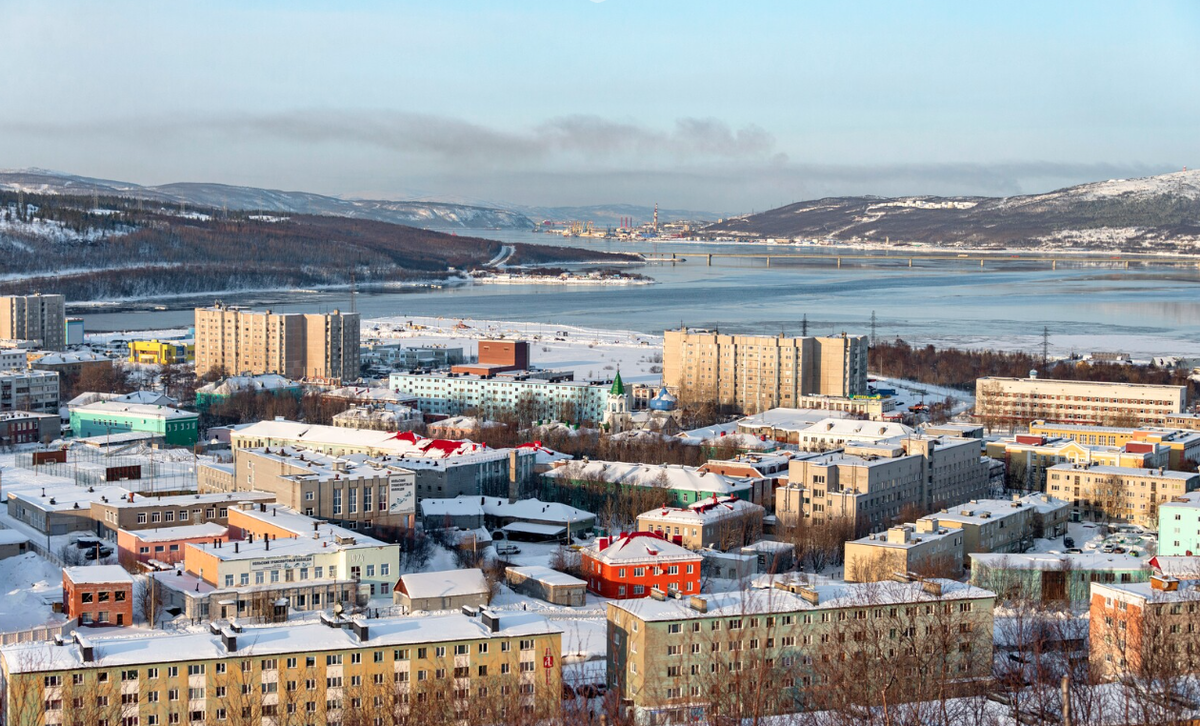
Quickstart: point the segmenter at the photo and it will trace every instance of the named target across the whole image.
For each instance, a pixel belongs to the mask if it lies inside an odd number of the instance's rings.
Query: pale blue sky
[[[449,197],[527,204],[653,203],[722,212],[746,211],[828,194],[962,193],[1009,194],[1104,178],[1151,174],[1200,164],[1200,3],[1106,2],[886,2],[854,4],[555,0],[543,2],[21,2],[0,0],[0,56],[4,89],[0,103],[0,168],[35,166],[144,183],[215,181],[350,195]]]

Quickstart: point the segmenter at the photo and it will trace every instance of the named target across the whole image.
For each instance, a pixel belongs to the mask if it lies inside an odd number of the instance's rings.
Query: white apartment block
[[[1180,386],[1058,380],[1031,378],[984,377],[976,381],[976,416],[991,427],[1023,425],[1039,419],[1047,422],[1098,425],[1164,425],[1168,416],[1184,411],[1187,401],[1186,388]]]
[[[56,371],[24,370],[0,370],[0,411],[22,410],[43,413],[58,413],[59,401],[59,376]]]
[[[515,412],[521,407],[527,407],[532,418],[561,420],[573,422],[583,421],[600,422],[603,418],[611,386],[580,381],[554,381],[544,378],[521,378],[506,376],[487,378],[471,374],[436,373],[425,374],[393,373],[388,382],[393,391],[417,397],[420,410],[428,414],[454,416],[473,411],[490,418]]]
[[[62,350],[66,344],[65,300],[63,295],[53,294],[47,295],[36,294],[25,296],[0,296],[0,339],[14,339],[39,340],[41,349],[50,350]]]

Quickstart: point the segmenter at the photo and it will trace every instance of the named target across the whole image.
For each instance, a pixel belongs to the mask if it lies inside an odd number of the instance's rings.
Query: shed
[[[418,611],[456,610],[464,606],[485,607],[490,599],[490,588],[481,569],[454,570],[425,573],[412,573],[403,575],[393,592],[394,602],[405,606],[409,612]]]
[[[582,606],[585,602],[586,581],[544,566],[527,566],[521,567],[511,566],[506,569],[506,578],[509,585],[514,591],[558,605],[567,606]]]

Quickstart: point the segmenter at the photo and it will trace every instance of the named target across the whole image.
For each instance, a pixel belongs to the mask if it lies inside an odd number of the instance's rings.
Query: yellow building
[[[557,713],[561,697],[561,629],[540,615],[522,612],[499,615],[485,610],[476,615],[458,614],[436,617],[345,620],[324,616],[321,622],[252,627],[214,625],[209,631],[163,635],[139,634],[91,639],[76,632],[67,643],[41,642],[15,644],[0,648],[0,663],[4,677],[4,723],[10,726],[38,726],[63,723],[156,726],[172,724],[307,724],[372,723],[361,718],[372,713],[402,715],[415,708],[428,723],[535,723]]]
[[[142,340],[129,342],[130,353],[129,362],[163,365],[169,365],[193,361],[195,357],[195,348],[194,344],[177,341]]]
[[[1047,492],[1053,497],[1064,499],[1072,504],[1071,521],[1108,521],[1132,524],[1157,530],[1159,505],[1200,488],[1200,474],[1152,469],[1129,468],[1080,464],[1059,464],[1046,470]]]
[[[1085,445],[1103,445],[1124,447],[1131,442],[1161,444],[1169,449],[1169,464],[1171,469],[1179,469],[1187,462],[1200,462],[1200,432],[1168,428],[1136,428],[1093,426],[1073,424],[1056,424],[1040,420],[1030,423],[1030,434],[1038,434],[1053,438],[1070,439]]]
[[[1068,438],[1053,437],[1040,433],[1030,433],[988,442],[985,446],[987,456],[1005,462],[1009,487],[1046,491],[1046,469],[1062,463],[1077,464],[1091,464],[1130,468],[1153,468],[1166,467],[1170,460],[1170,450],[1164,444],[1145,442],[1128,442],[1122,446],[1084,443]]]

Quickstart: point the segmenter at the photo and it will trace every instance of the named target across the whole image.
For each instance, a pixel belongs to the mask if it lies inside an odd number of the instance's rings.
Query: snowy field
[[[33,553],[21,555],[0,560],[0,618],[0,630],[7,632],[24,630],[47,624],[57,624],[66,621],[62,613],[54,613],[52,609],[53,603],[62,601],[62,572],[58,566]]]

